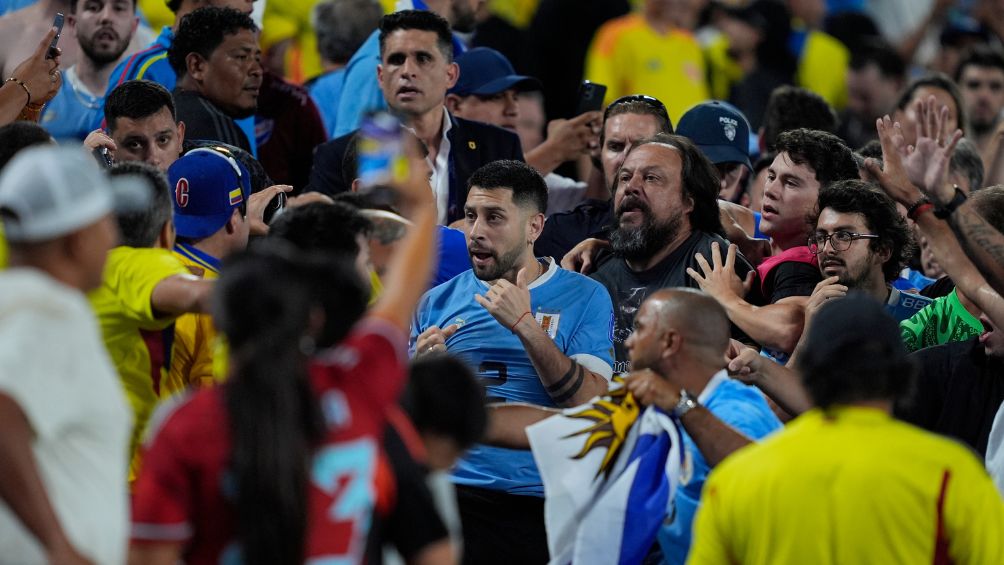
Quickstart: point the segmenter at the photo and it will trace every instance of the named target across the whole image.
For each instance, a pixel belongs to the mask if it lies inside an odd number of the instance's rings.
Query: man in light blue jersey
[[[40,118],[40,123],[54,138],[81,141],[101,123],[105,90],[115,64],[128,48],[138,23],[135,13],[135,0],[72,0],[68,22],[74,27],[81,54],[77,62],[65,70],[60,91],[45,107]]]
[[[816,217],[810,221],[809,250],[818,257],[818,266],[824,279],[816,286],[805,307],[805,327],[808,327],[814,314],[826,301],[844,297],[850,289],[867,293],[884,305],[887,312],[899,322],[907,319],[932,302],[929,298],[899,290],[891,286],[916,248],[911,232],[892,199],[873,184],[858,180],[845,180],[835,182],[819,191]],[[806,338],[805,332],[788,363],[791,367]]]
[[[472,269],[435,288],[423,298],[413,321],[411,347],[415,355],[446,351],[466,361],[483,380],[490,401],[524,402],[545,406],[575,406],[605,391],[612,372],[612,303],[603,286],[579,274],[562,270],[552,258],[536,259],[532,248],[543,227],[547,196],[544,179],[525,163],[503,159],[480,167],[470,178],[464,214]],[[454,469],[465,542],[465,563],[517,562],[540,563],[548,559],[543,517],[543,487],[531,453],[478,445]]]

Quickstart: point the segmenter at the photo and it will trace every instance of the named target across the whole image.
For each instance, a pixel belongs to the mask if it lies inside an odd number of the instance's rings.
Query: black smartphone
[[[578,104],[575,116],[581,115],[586,112],[598,111],[602,108],[607,89],[605,85],[591,82],[587,80],[583,80],[580,86],[579,93]]]
[[[97,162],[105,169],[112,167],[114,163],[110,155],[110,153],[107,147],[97,147],[91,152]]]
[[[52,26],[56,28],[57,32],[51,42],[47,53],[46,58],[51,59],[55,58],[58,54],[57,49],[57,45],[60,38],[64,22],[64,15],[61,13],[57,13],[54,18]]]

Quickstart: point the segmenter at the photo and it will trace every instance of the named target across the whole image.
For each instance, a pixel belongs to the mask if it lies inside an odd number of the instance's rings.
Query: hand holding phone
[[[56,28],[57,31],[50,44],[46,57],[48,59],[53,59],[59,55],[57,45],[60,38],[64,22],[64,15],[61,13],[57,13],[54,18],[52,27]]]

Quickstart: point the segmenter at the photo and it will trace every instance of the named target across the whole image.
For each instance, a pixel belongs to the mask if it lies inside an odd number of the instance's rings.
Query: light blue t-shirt
[[[315,103],[330,138],[334,138],[336,129],[338,108],[347,70],[343,68],[323,74],[307,86],[310,94]]]
[[[433,325],[443,328],[456,323],[461,328],[446,341],[447,351],[467,363],[486,386],[487,398],[492,402],[523,402],[544,406],[556,406],[541,382],[519,338],[493,318],[473,297],[487,293],[488,285],[469,270],[429,291],[423,298],[414,318],[410,345],[412,352],[418,335]],[[613,357],[612,336],[613,307],[607,290],[599,283],[579,274],[562,269],[549,259],[547,271],[529,286],[532,312],[560,351],[591,371],[611,377]],[[543,487],[531,451],[513,450],[477,445],[457,464],[453,474],[454,483],[518,494],[543,496]]]
[[[908,319],[934,301],[930,298],[902,291],[894,287],[891,289],[889,297],[885,306],[886,312],[890,314],[898,323]]]
[[[755,388],[729,378],[724,370],[714,376],[699,396],[699,402],[717,418],[753,440],[759,440],[782,428],[782,424],[770,408],[760,391]],[[664,564],[681,564],[685,562],[692,541],[692,523],[699,504],[704,483],[711,469],[694,442],[684,430],[683,437],[685,448],[691,459],[692,474],[686,482],[681,481],[674,500],[675,510],[672,521],[662,526],[658,534],[658,540],[664,556]]]
[[[75,65],[66,70],[60,90],[45,107],[40,117],[39,124],[44,128],[57,140],[74,140],[83,141],[90,132],[98,128],[102,119],[104,99],[103,93],[96,96],[88,92],[78,78]]]

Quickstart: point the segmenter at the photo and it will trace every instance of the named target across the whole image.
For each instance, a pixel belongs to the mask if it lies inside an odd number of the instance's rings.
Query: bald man
[[[696,289],[674,288],[655,291],[642,304],[635,317],[633,332],[625,343],[634,371],[626,379],[625,385],[642,405],[654,405],[678,417],[684,428],[683,440],[692,462],[692,473],[676,492],[674,513],[662,527],[658,537],[666,563],[684,563],[690,546],[691,527],[705,479],[712,467],[734,451],[781,428],[781,424],[757,389],[729,378],[727,374],[725,354],[729,345],[730,325],[726,312],[716,300]],[[514,448],[529,448],[524,428],[557,412],[534,406],[509,404],[492,406],[490,426],[485,443]]]

